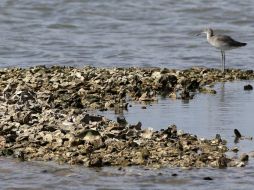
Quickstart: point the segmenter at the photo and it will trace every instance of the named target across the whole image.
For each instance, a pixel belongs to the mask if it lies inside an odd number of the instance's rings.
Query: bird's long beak
[[[199,36],[203,33],[201,31],[200,33],[198,33],[194,36]]]
[[[199,36],[203,34],[206,34],[206,32],[202,31],[198,33],[197,32],[196,36]]]

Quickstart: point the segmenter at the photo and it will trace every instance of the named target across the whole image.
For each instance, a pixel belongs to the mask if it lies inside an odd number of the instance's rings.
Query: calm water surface
[[[248,46],[237,50],[233,50],[227,54],[228,60],[227,65],[236,68],[251,69],[253,64],[254,36],[254,2],[250,0],[241,1],[237,0],[222,1],[218,0],[197,0],[193,1],[183,0],[179,1],[173,0],[103,0],[60,0],[56,1],[48,0],[18,0],[0,0],[0,67],[17,66],[24,67],[38,65],[67,65],[80,66],[89,65],[106,67],[119,66],[155,66],[175,68],[184,68],[195,66],[220,67],[220,53],[208,45],[204,36],[193,36],[205,27],[212,27],[220,33],[227,33],[239,41],[248,42]]]
[[[87,65],[106,67],[127,67],[131,66],[148,67],[156,66],[181,69],[196,66],[220,67],[220,53],[208,45],[204,37],[195,37],[195,33],[208,26],[216,29],[220,33],[227,33],[239,41],[248,42],[247,46],[227,53],[227,61],[226,66],[245,69],[253,69],[254,32],[254,2],[250,0],[241,1],[237,0],[224,1],[214,0],[179,1],[171,0],[107,0],[103,1],[95,0],[60,0],[56,1],[46,0],[0,0],[0,67],[11,67],[15,66],[28,67],[38,65],[64,65],[81,67]],[[169,169],[155,170],[131,167],[120,171],[116,168],[88,169],[81,167],[58,165],[54,163],[26,162],[21,163],[11,159],[0,158],[0,189],[125,189],[252,189],[254,184],[254,164],[252,158],[247,167],[221,170],[206,169],[194,170]],[[233,139],[233,129],[237,127],[243,135],[254,136],[253,124],[254,120],[253,114],[254,100],[253,92],[243,91],[243,85],[254,82],[250,81],[220,84],[216,85],[217,95],[198,95],[188,103],[178,100],[162,99],[143,110],[139,103],[132,103],[133,107],[123,114],[130,123],[142,122],[144,127],[152,127],[157,130],[165,128],[170,124],[176,124],[178,128],[202,137],[214,137],[218,132],[224,138],[228,140],[228,147],[234,146]],[[253,141],[244,140],[237,144],[242,152],[250,152],[254,150]],[[114,112],[102,112],[110,118],[116,119]],[[213,181],[203,181],[204,176],[213,177]],[[175,177],[170,176],[174,173],[179,175]]]

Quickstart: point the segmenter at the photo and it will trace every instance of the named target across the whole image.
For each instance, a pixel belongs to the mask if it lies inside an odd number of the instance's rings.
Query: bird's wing
[[[237,46],[243,44],[240,42],[236,41],[229,36],[225,35],[217,35],[216,38],[216,40],[220,41],[221,44],[223,44],[223,43],[228,45]]]

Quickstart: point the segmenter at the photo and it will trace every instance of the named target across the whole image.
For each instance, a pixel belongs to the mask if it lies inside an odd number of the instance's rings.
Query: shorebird
[[[222,71],[224,74],[225,68],[225,51],[241,47],[247,45],[247,43],[245,43],[239,42],[233,39],[229,36],[225,35],[215,35],[212,29],[208,28],[204,30],[199,34],[204,33],[207,35],[207,40],[210,44],[216,48],[221,50],[222,60]]]

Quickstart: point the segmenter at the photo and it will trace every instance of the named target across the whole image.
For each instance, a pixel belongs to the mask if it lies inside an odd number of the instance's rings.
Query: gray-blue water
[[[20,66],[24,67],[44,64],[49,65],[69,65],[78,66],[89,65],[106,67],[119,66],[155,66],[175,68],[186,68],[192,66],[220,67],[220,53],[207,43],[205,36],[196,37],[194,34],[206,27],[211,27],[220,33],[227,34],[240,41],[248,42],[248,46],[226,53],[227,65],[236,68],[252,68],[254,44],[254,26],[253,22],[254,14],[254,2],[250,0],[241,1],[237,0],[222,1],[218,0],[197,0],[193,1],[183,0],[179,1],[173,0],[84,0],[59,0],[55,1],[49,0],[0,0],[0,67],[15,66]]]
[[[195,66],[220,67],[220,53],[207,43],[205,36],[194,36],[205,27],[212,27],[216,32],[230,35],[237,40],[249,43],[246,47],[236,49],[226,53],[226,66],[235,68],[248,69],[253,69],[254,32],[254,2],[250,0],[241,1],[237,0],[221,1],[197,0],[193,1],[159,0],[83,0],[39,0],[0,0],[0,67],[47,65],[65,65],[81,67],[87,65],[106,67],[123,67],[136,66],[140,67],[155,66],[181,69]],[[171,169],[167,168],[159,170],[146,170],[142,168],[126,168],[120,171],[116,168],[90,169],[66,165],[60,166],[54,163],[20,162],[11,159],[1,158],[0,165],[0,181],[1,189],[166,189],[253,189],[254,169],[253,158],[245,168],[239,168],[220,170],[207,169],[193,170]],[[133,107],[123,113],[128,121],[134,123],[141,121],[144,127],[163,128],[175,123],[179,129],[195,134],[201,137],[214,137],[218,132],[224,138],[228,140],[229,147],[235,146],[233,142],[233,129],[237,127],[243,135],[254,136],[253,116],[254,99],[253,92],[243,91],[243,86],[250,82],[253,86],[253,81],[220,84],[216,85],[217,95],[198,95],[188,103],[177,100],[162,99],[143,110],[139,103],[132,103]],[[237,144],[241,151],[249,153],[254,150],[253,141],[244,140]],[[113,119],[117,118],[112,111],[104,114]],[[203,181],[204,176],[213,177],[213,181]],[[174,173],[178,173],[176,177],[170,176]]]

